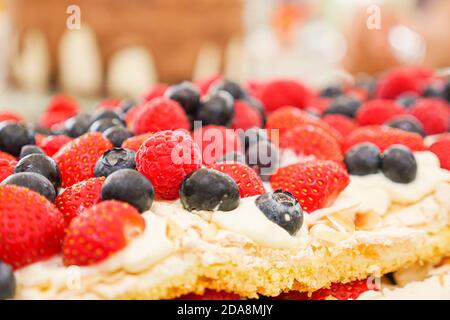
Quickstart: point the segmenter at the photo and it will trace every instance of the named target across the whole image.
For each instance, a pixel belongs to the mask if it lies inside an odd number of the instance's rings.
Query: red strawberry
[[[217,163],[211,167],[214,169],[220,171],[230,176],[236,183],[240,191],[241,198],[249,197],[266,193],[262,180],[259,177],[255,171],[246,165],[238,162],[226,162],[224,163]]]
[[[102,187],[106,177],[100,177],[98,178],[91,178],[77,183],[67,188],[56,198],[55,203],[56,207],[63,213],[67,226],[72,219],[79,215],[84,210],[91,207],[100,201]]]
[[[411,115],[415,116],[423,125],[426,134],[429,135],[447,132],[449,128],[450,122],[450,113],[447,103],[438,99],[420,99],[410,110]]]
[[[377,288],[369,288],[368,280],[360,280],[347,283],[337,283],[331,284],[330,288],[323,288],[316,291],[309,295],[305,292],[296,292],[294,291],[286,293],[280,295],[277,299],[282,300],[323,300],[335,298],[335,299],[342,300],[356,299],[363,293],[370,290],[377,290]]]
[[[0,122],[5,121],[13,121],[21,123],[25,122],[22,116],[14,112],[13,112],[3,111],[5,112],[0,112]]]
[[[281,168],[270,178],[271,185],[274,190],[279,189],[289,192],[294,195],[306,212],[310,213],[314,211],[331,205],[339,194],[349,183],[349,175],[343,167],[332,161],[315,161],[302,164],[296,164]]]
[[[201,167],[201,155],[199,147],[192,139],[188,132],[181,130],[172,131],[168,130],[158,132],[153,135],[144,142],[136,154],[136,161],[137,169],[151,181],[154,187],[157,197],[168,200],[173,200],[179,198],[179,187],[184,177],[193,171]]]
[[[40,147],[44,138],[48,137],[47,136],[39,133],[35,133],[34,138],[35,136],[35,142],[36,146],[39,146]]]
[[[0,259],[8,264],[12,265],[16,269],[50,257],[60,252],[62,243],[64,236],[64,220],[62,214],[57,210],[55,206],[44,197],[26,188],[13,185],[0,186]]]
[[[223,78],[221,77],[223,76],[216,74],[209,76],[195,81],[194,83],[199,89],[202,95],[207,94],[210,86],[215,82]]]
[[[376,96],[381,99],[394,99],[402,93],[411,92],[419,93],[423,83],[433,75],[432,70],[418,67],[400,67],[392,70],[383,76],[383,77],[379,82],[376,89]]]
[[[93,177],[93,170],[98,159],[102,156],[104,152],[112,148],[111,142],[107,139],[103,137],[101,133],[97,132],[92,132],[83,135],[67,143],[53,156],[61,172],[62,183],[62,187],[68,187],[80,181]]]
[[[61,95],[53,97],[51,101],[46,110],[40,119],[40,124],[46,128],[50,128],[55,125],[60,123],[75,115],[79,112],[79,108],[77,102],[69,97]]]
[[[310,100],[314,95],[311,89],[298,81],[285,79],[278,80],[274,80],[265,84],[258,90],[260,94],[258,97],[262,102],[265,107],[267,112],[271,112],[276,110],[281,107],[288,106],[292,106],[300,108],[304,108],[308,106]]]
[[[64,135],[53,135],[55,136],[50,136],[43,138],[41,142],[36,144],[41,147],[45,153],[49,156],[52,156],[57,152],[67,143],[73,140],[69,137]]]
[[[320,97],[315,97],[311,99],[311,100],[308,108],[312,108],[310,109],[314,110],[320,114],[326,110],[329,106],[332,99]]]
[[[232,130],[222,126],[210,125],[205,126],[195,130],[192,135],[194,140],[200,147],[202,151],[202,160],[204,165],[212,165],[219,158],[228,153],[236,151],[241,152],[242,150],[242,145],[240,137]]]
[[[184,295],[178,298],[178,300],[240,300],[240,296],[236,294],[226,292],[207,289],[203,294],[199,295],[200,294],[195,294],[193,293]]]
[[[16,160],[12,160],[4,159],[0,158],[0,182],[1,182],[9,176],[13,174],[14,173],[14,169],[17,163],[17,161]]]
[[[307,113],[303,111],[293,107],[282,107],[268,116],[266,126],[269,131],[268,132],[269,135],[276,144],[278,142],[273,138],[272,130],[279,130],[279,137],[281,141],[285,132],[299,125],[312,124],[318,126],[334,137],[338,142],[342,142],[342,137],[340,133],[336,130],[324,122],[318,119],[313,117]]]
[[[143,104],[132,107],[125,115],[125,121],[126,125],[129,129],[133,130],[136,117],[143,108],[145,105],[146,104]]]
[[[300,125],[286,132],[280,142],[280,148],[293,150],[297,155],[306,156],[313,156],[317,159],[322,160],[332,160],[340,162],[344,159],[341,151],[341,147],[335,138],[319,127],[309,124],[307,125]]]
[[[134,151],[137,152],[140,147],[144,142],[146,140],[154,134],[150,132],[151,133],[147,133],[136,136],[131,137],[125,140],[122,144],[122,148],[126,148]]]
[[[168,86],[167,84],[157,84],[155,85],[149,89],[149,91],[144,94],[142,98],[143,102],[147,102],[155,98],[162,97]]]
[[[141,134],[149,132],[155,132],[163,130],[171,130],[182,129],[189,130],[190,126],[187,116],[184,110],[176,101],[164,98],[156,98],[145,104],[135,116],[133,125],[133,129],[136,134]]]
[[[232,123],[231,127],[234,129],[241,129],[245,130],[254,127],[262,127],[262,118],[260,113],[246,102],[241,100],[237,100],[234,105],[235,109],[235,114]]]
[[[348,135],[345,140],[343,146],[343,150],[344,152],[354,145],[364,142],[371,142],[377,145],[380,149],[382,151],[393,144],[402,144],[414,151],[420,151],[425,150],[423,139],[419,134],[404,131],[399,129],[377,126],[368,126],[364,127],[358,128]]]
[[[405,113],[404,109],[394,101],[388,100],[371,100],[364,103],[358,110],[356,115],[356,119],[359,125],[380,125],[391,119],[395,116]]]
[[[8,153],[0,151],[0,159],[9,160],[9,161],[16,160],[16,158]]]
[[[445,169],[450,170],[450,134],[446,134],[445,136],[434,143],[429,147],[429,150],[437,155],[440,161],[441,168]]]
[[[335,114],[330,114],[323,117],[322,121],[326,123],[335,129],[344,137],[345,137],[355,129],[357,128],[357,126],[354,120],[350,118],[343,115]]]
[[[112,200],[102,202],[84,211],[72,220],[67,230],[67,234],[63,244],[63,261],[66,266],[73,265],[83,266],[96,264],[106,259],[118,251],[122,249],[134,238],[142,234],[145,228],[145,221],[136,209],[127,203]]]
[[[112,99],[106,99],[100,102],[96,107],[98,109],[115,109],[119,107],[121,102],[121,100],[119,99],[114,99],[110,98]]]

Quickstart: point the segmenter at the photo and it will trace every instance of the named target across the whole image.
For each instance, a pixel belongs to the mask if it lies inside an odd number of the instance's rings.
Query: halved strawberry
[[[0,259],[16,269],[50,257],[60,252],[63,239],[65,226],[63,216],[59,210],[43,196],[26,188],[13,185],[4,185],[0,187]]]
[[[67,187],[89,178],[94,177],[93,171],[97,160],[102,156],[104,152],[112,148],[111,142],[105,138],[98,132],[93,132],[82,135],[66,144],[53,156],[61,172],[62,182],[62,187]]]
[[[91,207],[100,201],[102,187],[106,177],[99,177],[97,178],[91,178],[77,183],[67,188],[56,198],[55,203],[58,209],[63,213],[66,223],[69,224],[71,220],[80,214],[84,210]]]
[[[240,296],[236,294],[222,291],[219,291],[208,289],[202,294],[200,296],[199,294],[195,294],[193,293],[184,295],[176,299],[179,300],[240,300]]]
[[[330,288],[323,288],[316,291],[310,294],[303,292],[297,292],[293,291],[286,293],[281,294],[277,299],[280,300],[323,300],[332,299],[343,300],[356,299],[363,293],[370,290],[379,290],[376,288],[369,288],[368,280],[360,280],[347,283],[337,283],[331,284]]]
[[[394,144],[402,144],[414,151],[421,151],[425,150],[423,139],[419,134],[408,132],[398,129],[379,126],[369,126],[365,127],[361,127],[356,129],[346,137],[343,146],[343,150],[344,152],[355,145],[364,142],[371,142],[378,146],[381,151]]]
[[[310,213],[314,211],[328,206],[332,204],[340,193],[350,182],[348,174],[342,166],[333,161],[322,160],[305,163],[301,163],[292,165],[278,169],[276,173],[271,176],[270,181],[271,185],[274,190],[279,189],[289,192],[296,197],[302,207],[306,212]]]
[[[290,130],[286,131],[283,137],[280,141],[280,147],[284,149],[289,149],[294,150],[297,155],[304,156],[313,156],[319,160],[331,160],[341,162],[343,158],[340,145],[335,138],[319,127],[309,124],[307,125],[300,125]]]
[[[145,228],[145,221],[136,209],[132,206],[126,203],[113,200],[102,202],[84,211],[72,220],[67,230],[67,234],[63,244],[63,260],[65,265],[77,265],[81,266],[92,265],[100,262],[122,249],[134,238],[142,234]]]
[[[217,163],[212,166],[213,169],[220,171],[230,176],[236,183],[240,191],[241,198],[249,197],[263,194],[266,192],[262,181],[254,170],[242,163],[236,162],[227,162],[223,163]]]

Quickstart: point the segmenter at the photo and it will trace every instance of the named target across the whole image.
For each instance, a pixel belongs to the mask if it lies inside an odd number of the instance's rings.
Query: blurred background
[[[14,110],[32,119],[44,108],[52,94],[62,92],[77,97],[85,107],[91,107],[98,101],[107,97],[126,97],[139,98],[155,83],[173,83],[186,79],[198,79],[219,73],[230,79],[242,82],[253,79],[280,77],[296,78],[318,88],[339,81],[352,81],[353,76],[382,74],[387,69],[400,65],[423,65],[438,70],[450,66],[450,1],[442,0],[181,0],[0,0],[0,109]]]

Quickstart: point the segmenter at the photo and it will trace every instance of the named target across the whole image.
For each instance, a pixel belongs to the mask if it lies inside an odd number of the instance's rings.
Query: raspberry
[[[410,110],[411,115],[415,116],[422,124],[427,135],[437,134],[445,132],[449,129],[450,117],[450,112],[445,102],[438,99],[420,99]]]
[[[48,156],[52,156],[57,152],[67,143],[73,140],[69,137],[64,135],[56,135],[54,136],[50,136],[46,137],[38,144],[42,149]]]
[[[145,141],[139,149],[136,155],[136,161],[137,169],[151,181],[154,187],[156,196],[162,199],[169,200],[173,200],[179,198],[179,188],[184,178],[193,171],[201,167],[201,155],[199,147],[192,139],[188,132],[181,130],[172,131],[168,130],[157,132]]]
[[[322,118],[322,121],[326,123],[338,131],[344,138],[350,133],[357,128],[357,126],[354,120],[348,117],[342,115],[336,114],[330,114]]]
[[[40,119],[40,124],[46,128],[50,128],[55,125],[63,122],[71,117],[76,115],[79,111],[79,107],[76,101],[69,97],[61,95],[53,97],[51,101],[46,110]]]
[[[134,120],[133,129],[136,134],[141,134],[149,132],[155,132],[165,130],[171,130],[182,129],[189,130],[190,124],[186,114],[184,110],[176,101],[164,98],[156,98],[145,104],[135,116]]]
[[[242,152],[242,144],[238,135],[230,129],[226,129],[224,126],[208,125],[197,129],[193,133],[193,139],[200,147],[202,151],[202,156],[203,164],[207,165],[211,165],[218,159],[231,152]]]
[[[393,101],[389,100],[372,100],[363,104],[357,112],[356,119],[359,125],[380,125],[391,119],[395,116],[405,113],[404,109],[399,105]]]
[[[149,91],[144,94],[142,98],[143,101],[146,102],[150,101],[155,98],[162,97],[168,86],[167,84],[156,84],[149,89]]]
[[[260,113],[246,102],[241,100],[239,100],[234,103],[235,111],[234,109],[235,114],[232,123],[232,129],[241,129],[245,130],[254,127],[262,127],[262,118]]]

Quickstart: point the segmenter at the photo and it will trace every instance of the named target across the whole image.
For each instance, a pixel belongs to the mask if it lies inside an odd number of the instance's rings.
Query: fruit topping
[[[14,296],[16,289],[16,281],[14,273],[12,267],[5,263],[1,261],[0,262],[0,300],[12,299]]]
[[[0,151],[8,153],[15,157],[19,157],[22,147],[26,145],[35,145],[35,140],[34,136],[31,131],[25,125],[12,121],[5,121],[0,123]]]
[[[136,163],[135,158],[136,156],[134,151],[128,149],[118,148],[114,148],[105,152],[96,163],[94,169],[94,176],[97,177],[103,176],[106,177],[118,170],[123,169],[136,169]]]
[[[11,175],[2,181],[1,185],[5,185],[10,184],[19,186],[27,188],[35,192],[40,194],[46,198],[51,202],[54,202],[56,197],[56,192],[55,188],[51,182],[47,178],[40,174],[33,172],[22,172],[20,173],[15,173]]]
[[[184,81],[178,84],[170,86],[164,93],[164,97],[171,99],[179,103],[183,108],[188,115],[195,116],[196,113],[199,107],[200,101],[200,92],[198,88],[192,83],[188,81]]]
[[[113,145],[115,147],[121,147],[124,141],[129,138],[133,136],[132,132],[126,128],[120,125],[119,125],[108,128],[104,131],[103,132],[104,137],[108,139]]]
[[[373,143],[368,142],[358,144],[349,149],[345,155],[344,160],[347,170],[349,174],[354,175],[362,176],[379,172],[381,165],[381,153],[379,148]]]
[[[292,194],[279,190],[272,192],[268,192],[258,197],[255,201],[256,206],[262,211],[267,218],[287,231],[290,235],[295,235],[301,227],[303,223],[303,211],[298,202]]]
[[[416,177],[417,171],[417,163],[414,155],[411,150],[406,147],[402,145],[393,145],[384,151],[381,166],[383,174],[388,178],[393,181],[399,183],[409,183],[413,181]]]
[[[234,114],[234,100],[231,94],[225,91],[218,91],[217,93],[213,93],[208,95],[201,100],[201,105],[198,111],[196,116],[196,120],[201,121],[202,125],[215,125],[226,126],[230,124],[233,118]]]
[[[230,211],[238,207],[240,199],[240,192],[238,187],[231,177],[221,172],[212,169],[202,168],[193,172],[184,179],[179,189],[180,199],[183,206],[187,211],[198,210],[206,210],[211,211],[215,210],[224,211]]]

